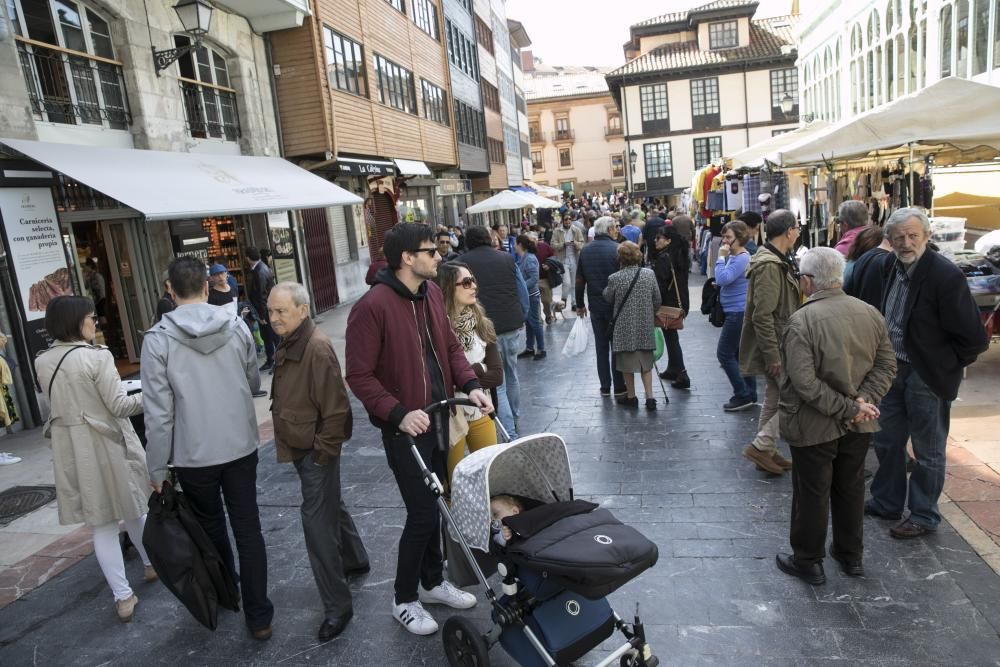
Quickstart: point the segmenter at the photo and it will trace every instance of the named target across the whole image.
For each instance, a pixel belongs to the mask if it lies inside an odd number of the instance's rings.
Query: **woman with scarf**
[[[476,281],[467,265],[459,262],[447,262],[439,265],[436,279],[444,294],[446,311],[454,333],[464,349],[466,357],[476,374],[483,389],[489,390],[496,402],[496,388],[503,383],[503,368],[497,345],[494,326],[477,300],[478,291]],[[464,437],[453,442],[450,447],[447,466],[449,484],[454,469],[465,454],[467,447],[470,453],[497,443],[496,431],[492,419],[475,408],[461,407],[459,423],[467,421],[468,431]],[[465,396],[460,392],[455,392],[456,398]],[[453,418],[452,423],[454,429],[456,425]]]

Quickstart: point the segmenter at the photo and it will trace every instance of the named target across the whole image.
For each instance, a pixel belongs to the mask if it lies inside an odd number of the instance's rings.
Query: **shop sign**
[[[57,296],[73,294],[72,282],[50,189],[46,188],[0,189],[0,212],[8,246],[10,262],[13,268],[27,328],[28,345],[33,355],[46,347],[48,339],[44,327],[44,318],[48,303]]]
[[[288,211],[269,211],[267,214],[267,219],[269,228],[289,228],[290,226]]]
[[[380,163],[353,161],[338,161],[336,166],[339,174],[346,175],[374,175],[378,176],[395,174],[395,166],[391,163],[384,164]]]
[[[438,183],[442,195],[454,195],[471,193],[471,181],[467,179],[438,179]]]

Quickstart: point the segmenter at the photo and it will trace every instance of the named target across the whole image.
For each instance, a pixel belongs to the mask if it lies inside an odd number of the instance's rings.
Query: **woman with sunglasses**
[[[454,333],[463,347],[466,357],[476,374],[483,389],[489,390],[496,405],[496,388],[503,383],[503,368],[497,345],[497,338],[493,324],[477,300],[478,289],[476,281],[467,265],[459,262],[450,262],[439,265],[436,279],[443,292],[446,311]],[[463,407],[464,416],[469,426],[468,434],[450,447],[447,468],[449,483],[454,469],[465,454],[466,446],[471,453],[497,442],[496,431],[492,419],[475,408]],[[455,396],[462,397],[463,393],[456,391]]]
[[[44,431],[51,440],[59,517],[62,525],[84,523],[92,528],[94,551],[103,574],[114,595],[117,615],[122,622],[130,622],[138,599],[128,583],[119,540],[119,521],[123,523],[145,567],[144,580],[150,583],[158,578],[141,543],[150,488],[144,450],[128,417],[143,413],[142,394],[130,396],[125,393],[111,353],[104,347],[91,344],[96,334],[96,316],[93,302],[88,298],[77,296],[59,296],[48,303],[45,316],[45,328],[55,342],[34,360],[37,377],[50,402],[51,414]]]

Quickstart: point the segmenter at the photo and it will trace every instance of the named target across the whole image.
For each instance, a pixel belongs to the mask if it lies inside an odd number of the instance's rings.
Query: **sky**
[[[705,4],[707,0],[585,0],[506,0],[506,17],[522,21],[532,42],[531,51],[549,65],[578,65],[615,66],[624,64],[622,45],[628,40],[630,25],[652,17]],[[754,18],[784,15],[788,13],[793,0],[761,0]],[[801,0],[800,5],[803,9],[811,0]]]

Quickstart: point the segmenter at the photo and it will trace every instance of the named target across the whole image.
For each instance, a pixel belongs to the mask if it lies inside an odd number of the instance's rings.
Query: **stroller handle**
[[[454,406],[479,407],[467,397],[461,398],[451,398],[434,402],[423,408],[423,411],[429,415],[448,409]],[[494,424],[500,431],[505,441],[509,442],[511,439],[507,431],[503,426],[498,417],[496,408],[487,415],[493,420]]]

